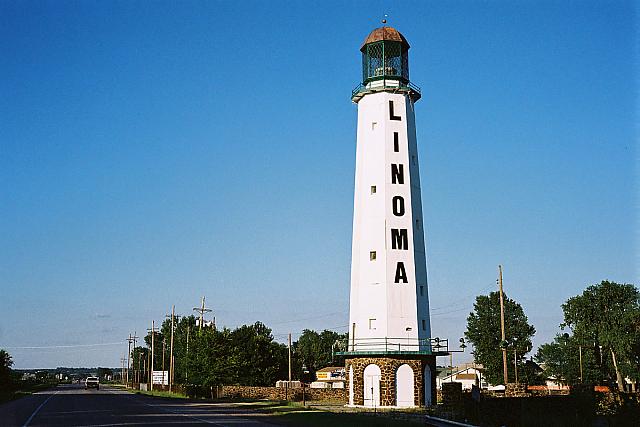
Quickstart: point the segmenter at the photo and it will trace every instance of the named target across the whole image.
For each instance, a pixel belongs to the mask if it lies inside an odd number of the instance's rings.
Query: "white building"
[[[449,382],[461,382],[463,390],[471,390],[474,384],[482,389],[486,389],[488,386],[482,375],[481,369],[477,367],[465,367],[461,369],[455,366],[452,370],[446,369],[436,378],[436,386],[440,391],[442,388],[442,384]]]
[[[423,220],[414,109],[421,96],[419,88],[409,82],[408,42],[396,29],[384,26],[371,32],[361,47],[363,62],[363,81],[352,93],[352,99],[358,106],[350,307],[349,341],[345,351],[349,391],[349,404],[355,406],[385,406],[408,407],[430,405],[435,389],[435,357],[432,351]]]

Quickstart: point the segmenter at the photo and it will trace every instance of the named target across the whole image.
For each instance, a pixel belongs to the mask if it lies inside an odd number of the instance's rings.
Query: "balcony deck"
[[[352,91],[352,102],[357,103],[367,94],[379,92],[405,93],[409,95],[414,103],[421,98],[421,89],[417,86],[410,82],[404,82],[400,80],[392,78],[384,79],[381,79],[370,81],[365,84],[361,83]]]
[[[337,348],[333,354],[343,356],[378,356],[391,355],[414,356],[444,356],[449,355],[448,340],[435,338],[429,338],[423,339],[406,337],[402,338],[381,337],[379,338],[358,338],[348,341],[344,340],[337,342]]]

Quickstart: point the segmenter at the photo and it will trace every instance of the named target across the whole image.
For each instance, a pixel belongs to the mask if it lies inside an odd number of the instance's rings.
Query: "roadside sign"
[[[168,385],[168,371],[153,371],[152,376],[152,383],[155,385]]]

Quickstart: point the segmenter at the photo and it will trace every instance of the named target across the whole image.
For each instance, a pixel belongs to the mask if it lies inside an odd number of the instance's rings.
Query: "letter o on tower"
[[[405,208],[404,201],[403,197],[399,196],[394,196],[392,200],[392,204],[393,214],[396,216],[403,216],[405,213]]]

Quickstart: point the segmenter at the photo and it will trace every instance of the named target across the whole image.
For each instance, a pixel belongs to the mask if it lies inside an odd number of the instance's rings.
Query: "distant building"
[[[445,369],[439,373],[436,379],[436,385],[438,389],[442,389],[442,384],[448,382],[458,382],[462,383],[462,390],[470,390],[474,384],[482,389],[488,388],[488,384],[482,374],[481,365],[474,365],[476,366],[458,367],[454,367],[451,369]]]

